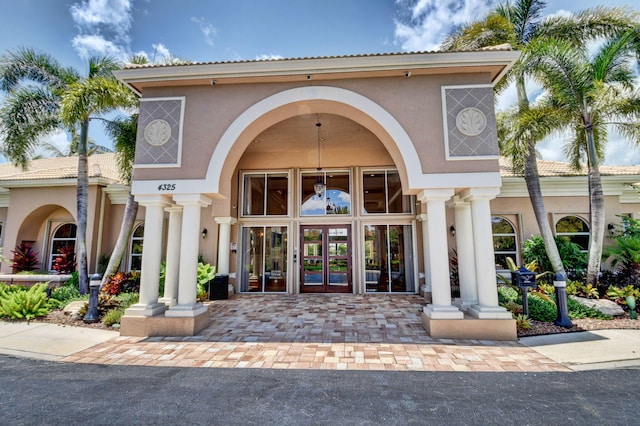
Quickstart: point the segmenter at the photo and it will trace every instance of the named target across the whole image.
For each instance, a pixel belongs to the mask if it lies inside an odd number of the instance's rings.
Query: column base
[[[156,303],[147,305],[138,303],[139,304],[134,304],[127,308],[124,315],[134,317],[150,317],[158,315],[164,312],[167,308],[164,303]]]
[[[184,305],[174,305],[169,308],[165,313],[165,317],[171,317],[182,318],[195,317],[202,314],[207,312],[207,308],[201,303],[194,303],[196,304]]]
[[[513,319],[478,319],[467,316],[462,320],[456,319],[436,319],[430,318],[423,312],[421,316],[423,326],[431,338],[437,339],[487,340],[502,341],[517,341],[517,334],[516,321]]]
[[[432,319],[447,319],[456,320],[463,319],[464,315],[457,307],[450,305],[446,306],[429,304],[423,308],[423,314]]]
[[[188,317],[168,317],[164,314],[151,317],[129,316],[125,315],[121,319],[120,336],[126,336],[147,337],[160,336],[164,337],[179,336],[194,336],[208,326],[210,322],[210,314],[206,311],[196,316]]]
[[[512,319],[512,314],[504,308],[500,306],[484,306],[478,304],[468,307],[467,312],[472,316],[479,319]]]
[[[167,298],[163,297],[158,299],[158,302],[161,303],[165,304],[168,308],[172,306],[176,305],[177,301],[175,298]]]
[[[463,301],[459,298],[455,298],[451,304],[457,307],[462,311],[467,312],[470,307],[478,303],[478,301],[477,300],[473,301]]]

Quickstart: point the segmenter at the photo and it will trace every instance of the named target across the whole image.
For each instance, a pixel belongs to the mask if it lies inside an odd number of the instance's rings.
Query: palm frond
[[[59,89],[72,82],[78,80],[79,76],[73,69],[62,67],[51,55],[39,52],[29,48],[19,48],[13,51],[9,51],[0,58],[0,90],[7,92],[15,90],[22,84],[30,81],[38,83],[49,87],[53,90]]]
[[[135,114],[125,119],[118,119],[106,123],[105,126],[108,132],[114,140],[117,154],[117,161],[121,178],[129,185],[132,177],[133,166],[135,155],[135,148],[137,133],[137,123],[138,115]]]

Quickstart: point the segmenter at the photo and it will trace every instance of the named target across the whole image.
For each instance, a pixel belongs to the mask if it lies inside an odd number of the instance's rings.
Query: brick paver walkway
[[[431,339],[422,327],[420,316],[424,302],[423,297],[406,295],[236,295],[227,300],[210,302],[211,325],[196,336],[184,337],[157,337],[147,338],[119,337],[64,359],[69,362],[133,365],[187,367],[331,369],[367,370],[480,371],[517,371],[524,372],[569,371],[569,369],[516,342],[501,342],[474,340]]]

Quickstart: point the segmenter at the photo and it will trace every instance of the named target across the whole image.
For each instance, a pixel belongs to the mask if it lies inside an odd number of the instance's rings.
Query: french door
[[[351,225],[302,225],[301,230],[301,256],[301,292],[330,293],[352,293],[351,237]]]

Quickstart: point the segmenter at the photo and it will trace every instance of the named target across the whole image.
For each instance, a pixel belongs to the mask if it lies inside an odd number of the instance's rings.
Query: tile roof
[[[587,176],[587,169],[585,165],[579,170],[572,169],[568,163],[562,162],[542,160],[537,161],[539,176],[542,177],[574,176]],[[640,166],[607,166],[603,165],[599,167],[601,176],[640,175]],[[511,161],[505,157],[501,157],[499,162],[500,164],[500,172],[503,177],[522,177],[523,173],[515,173],[511,165]]]
[[[28,163],[26,171],[9,163],[0,164],[0,182],[5,181],[30,181],[52,179],[77,179],[77,165],[78,161],[77,157],[58,157],[54,158],[49,158],[33,160]],[[111,153],[109,154],[96,154],[88,157],[88,172],[89,178],[96,178],[100,177],[111,180],[115,182],[120,182],[120,178],[116,161],[116,154]]]
[[[510,44],[502,44],[494,46],[490,46],[474,50],[444,51],[424,51],[402,52],[391,52],[385,53],[363,54],[340,55],[328,56],[305,57],[283,58],[267,58],[226,61],[215,61],[174,63],[164,64],[156,64],[152,63],[144,64],[133,64],[129,63],[125,64],[124,69],[155,68],[160,68],[174,66],[178,67],[182,66],[201,65],[241,64],[246,63],[273,62],[324,59],[345,59],[375,57],[404,56],[422,54],[456,53],[465,52],[496,51],[509,51],[513,50]]]

